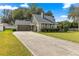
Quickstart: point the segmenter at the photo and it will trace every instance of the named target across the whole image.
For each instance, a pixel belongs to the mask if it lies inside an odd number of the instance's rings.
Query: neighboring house
[[[32,19],[28,21],[26,20],[16,20],[15,23],[17,30],[22,31],[35,31],[39,32],[43,29],[53,29],[55,24],[55,21],[54,16],[47,16],[43,14],[45,13],[41,13],[41,15],[35,14],[32,15]]]
[[[7,23],[3,23],[4,28],[7,29],[16,29],[16,27],[17,26],[13,25]]]
[[[4,29],[4,27],[2,23],[2,20],[0,18],[0,31],[3,31]]]
[[[0,24],[0,31],[3,31],[4,29],[3,24]]]

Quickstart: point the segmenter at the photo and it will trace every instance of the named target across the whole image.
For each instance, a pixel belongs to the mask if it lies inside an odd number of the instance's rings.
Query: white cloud
[[[57,22],[68,20],[67,15],[62,15],[61,16],[54,18],[56,19],[56,23]]]
[[[19,6],[24,7],[28,8],[30,6],[26,3],[22,4]]]
[[[13,10],[18,8],[19,7],[14,7],[7,5],[0,5],[0,9],[8,9]]]
[[[59,17],[66,18],[67,18],[67,15],[62,15]]]
[[[67,15],[61,15],[61,16],[56,18],[56,22],[58,22],[68,20]]]
[[[68,8],[72,5],[70,4],[75,4],[73,3],[64,3],[63,9],[64,8]]]

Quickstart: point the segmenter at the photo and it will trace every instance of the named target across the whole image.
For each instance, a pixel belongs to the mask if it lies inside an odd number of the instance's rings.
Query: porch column
[[[31,25],[31,31],[33,31],[33,25]]]

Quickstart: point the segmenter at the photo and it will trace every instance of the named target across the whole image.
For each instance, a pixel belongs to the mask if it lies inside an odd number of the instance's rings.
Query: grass
[[[65,40],[69,40],[70,41],[79,43],[79,32],[41,32],[41,34],[42,34],[53,37],[59,38]]]
[[[25,48],[25,46],[13,35],[11,30],[5,30],[7,31],[0,32],[0,56],[31,56],[32,54],[27,50],[29,49]]]

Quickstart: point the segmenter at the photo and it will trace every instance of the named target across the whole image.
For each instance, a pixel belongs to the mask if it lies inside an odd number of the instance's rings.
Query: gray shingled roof
[[[44,18],[51,22],[55,22],[55,20],[53,16],[44,16]]]
[[[36,20],[40,23],[45,23],[54,24],[55,20],[54,21],[54,17],[50,16],[45,16],[44,14],[44,18],[40,15],[35,14],[32,16],[35,16]],[[16,20],[15,23],[15,25],[32,25],[34,24],[30,21],[24,20]]]
[[[33,25],[31,21],[21,20],[16,20],[15,23],[15,25]]]
[[[50,16],[44,16],[44,18],[40,16],[42,15],[34,15],[36,14],[32,15],[35,16],[35,17],[39,23],[48,23],[53,24],[54,22],[54,18]]]

